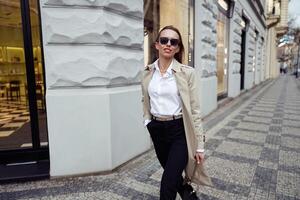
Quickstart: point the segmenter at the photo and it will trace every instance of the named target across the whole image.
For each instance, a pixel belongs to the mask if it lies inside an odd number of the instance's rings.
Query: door
[[[14,178],[17,173],[20,177],[19,171],[22,169],[22,165],[26,166],[43,164],[45,170],[43,174],[49,174],[49,163],[48,140],[46,122],[44,69],[41,42],[41,33],[39,11],[39,0],[2,0],[0,3],[0,165],[0,179],[7,179]],[[12,168],[17,167],[17,171]]]

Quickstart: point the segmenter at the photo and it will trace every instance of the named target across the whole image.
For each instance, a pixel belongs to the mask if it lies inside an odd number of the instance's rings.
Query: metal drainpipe
[[[296,77],[297,79],[299,75],[298,72],[300,68],[299,64],[300,64],[299,60],[300,58],[299,59],[300,49],[300,38],[298,38],[298,50],[297,63],[296,73]]]

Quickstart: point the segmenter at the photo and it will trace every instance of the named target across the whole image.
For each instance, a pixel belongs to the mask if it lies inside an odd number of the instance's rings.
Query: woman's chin
[[[165,54],[160,55],[165,59],[172,59],[174,57],[172,56],[174,55],[170,54],[165,53]]]

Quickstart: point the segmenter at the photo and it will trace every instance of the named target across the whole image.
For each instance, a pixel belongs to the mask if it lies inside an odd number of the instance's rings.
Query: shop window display
[[[31,77],[36,85],[33,89],[35,91],[36,102],[38,110],[37,115],[39,126],[40,138],[42,138],[43,145],[47,143],[45,104],[45,99],[42,56],[40,32],[40,25],[38,4],[38,0],[29,0],[29,12],[30,18],[33,55],[33,64],[28,66],[25,57],[24,37],[22,15],[26,14],[22,10],[20,0],[4,0],[0,2],[0,150],[8,150],[32,147],[32,122],[30,113],[29,90],[29,74],[27,71],[29,67],[33,69],[34,73]]]
[[[230,9],[230,6],[228,1],[222,0],[218,0],[218,6],[219,10],[217,24],[217,77],[217,91],[219,98],[225,97],[227,96],[228,74],[228,37],[229,27],[228,29],[229,22],[228,13]]]

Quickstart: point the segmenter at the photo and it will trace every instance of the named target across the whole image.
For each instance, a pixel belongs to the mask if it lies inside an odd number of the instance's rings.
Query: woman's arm
[[[197,151],[198,150],[204,150],[204,135],[203,130],[201,116],[200,105],[199,96],[200,98],[199,90],[197,82],[196,73],[194,69],[193,68],[190,74],[189,83],[188,81],[190,92],[190,97],[191,111],[195,127],[195,133],[198,143]]]
[[[195,137],[196,135],[198,145],[195,154],[195,158],[197,162],[197,164],[204,162],[204,134],[202,124],[200,106],[199,96],[200,97],[196,76],[196,73],[194,69],[192,69],[189,80],[190,98],[191,109],[192,117],[194,122],[195,130]]]

